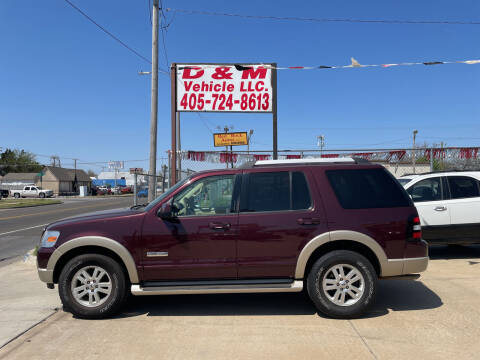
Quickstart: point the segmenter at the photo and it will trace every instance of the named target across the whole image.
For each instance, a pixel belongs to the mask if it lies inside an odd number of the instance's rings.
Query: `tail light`
[[[417,215],[416,217],[413,218],[413,222],[412,235],[413,239],[421,239],[422,235],[420,219]]]

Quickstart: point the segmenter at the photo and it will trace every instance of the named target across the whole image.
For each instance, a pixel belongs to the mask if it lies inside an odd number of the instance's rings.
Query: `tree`
[[[95,177],[96,179],[97,175],[93,170],[89,169],[87,172],[87,175],[90,177]]]
[[[23,150],[16,149],[12,150],[7,148],[0,156],[0,173],[4,175],[11,172],[15,173],[28,172],[34,173],[35,172],[39,172],[43,169],[43,165],[37,162],[34,154],[27,152]]]

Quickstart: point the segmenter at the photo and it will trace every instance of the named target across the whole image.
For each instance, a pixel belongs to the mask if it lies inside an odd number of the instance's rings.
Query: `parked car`
[[[419,175],[405,185],[406,190],[412,198],[419,213],[424,237],[427,242],[433,244],[463,244],[480,243],[480,171],[456,171],[454,172],[437,172]]]
[[[52,289],[56,283],[65,309],[82,318],[102,318],[118,312],[130,292],[134,295],[276,292],[300,292],[305,286],[312,301],[320,312],[337,319],[361,316],[374,302],[378,278],[406,277],[415,278],[428,267],[427,244],[422,240],[417,210],[406,192],[385,168],[360,160],[341,158],[337,159],[257,161],[251,168],[215,170],[197,173],[180,182],[149,204],[66,219],[50,224],[42,235],[37,260],[39,277]]]
[[[147,197],[148,195],[148,190],[149,189],[145,188],[137,192],[137,197]]]
[[[402,186],[406,186],[408,183],[420,175],[404,175],[397,179]]]
[[[13,197],[17,198],[34,197],[41,198],[52,197],[53,195],[53,190],[43,189],[42,187],[34,186],[24,186],[23,190],[11,190],[10,192]]]
[[[7,198],[9,196],[10,192],[9,190],[5,189],[0,189],[0,198]]]
[[[120,194],[129,194],[133,192],[132,187],[128,186],[124,187],[122,187],[120,192],[122,193]]]

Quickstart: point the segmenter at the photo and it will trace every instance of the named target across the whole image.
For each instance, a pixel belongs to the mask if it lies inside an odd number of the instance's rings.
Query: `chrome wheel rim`
[[[327,270],[321,282],[322,289],[326,297],[333,303],[340,306],[351,306],[358,302],[362,297],[365,291],[365,283],[364,278],[360,271],[355,267],[349,264],[336,264]]]
[[[82,268],[76,272],[72,279],[71,286],[71,290],[74,300],[79,304],[86,307],[97,307],[106,302],[110,295],[112,290],[112,282],[110,277],[106,270],[98,266],[91,265]]]

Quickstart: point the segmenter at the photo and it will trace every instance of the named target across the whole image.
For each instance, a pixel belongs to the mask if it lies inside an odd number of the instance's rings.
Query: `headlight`
[[[53,247],[55,244],[60,234],[58,231],[45,231],[41,239],[41,242],[40,247],[46,248]]]

